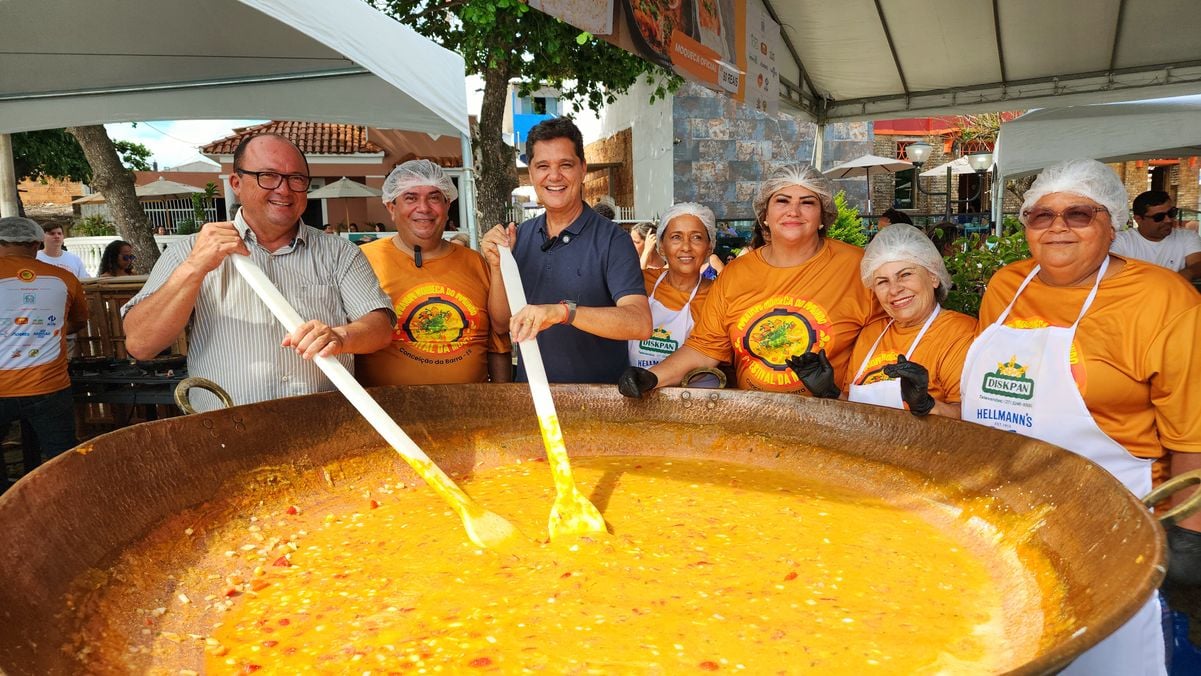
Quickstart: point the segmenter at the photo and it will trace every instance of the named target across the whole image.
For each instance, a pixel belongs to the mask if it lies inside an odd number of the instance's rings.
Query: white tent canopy
[[[1194,0],[886,0],[761,0],[782,27],[782,43],[774,61],[780,69],[782,98],[820,122],[856,119],[881,119],[961,112],[1055,107],[1201,93],[1201,14]]]
[[[1037,110],[1002,124],[995,155],[998,169],[1008,179],[1038,171],[1052,163],[1067,159],[1086,158],[1109,162],[1161,157],[1184,157],[1201,155],[1201,95],[1118,104],[1104,104]]]
[[[350,122],[452,135],[468,132],[463,60],[358,0],[159,0],[141,3],[124,0],[5,0],[0,3],[0,44],[5,65],[0,71],[0,131],[8,132],[120,121],[246,117]]]
[[[358,0],[156,0],[152,3],[123,0],[0,0],[0,133],[113,122],[170,119],[264,118],[351,123],[461,137],[464,148],[470,148],[463,59]],[[474,224],[473,181],[466,171],[463,222]],[[465,168],[470,169],[471,153],[464,153]]]

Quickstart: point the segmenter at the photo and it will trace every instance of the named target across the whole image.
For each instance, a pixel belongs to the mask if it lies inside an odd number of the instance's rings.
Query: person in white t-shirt
[[[1132,207],[1136,228],[1120,231],[1110,247],[1112,253],[1149,262],[1181,273],[1186,279],[1193,280],[1201,276],[1201,238],[1196,231],[1178,227],[1177,217],[1179,212],[1170,196],[1164,191],[1153,190],[1142,193],[1133,200]]]
[[[37,260],[67,270],[80,279],[88,277],[84,264],[81,258],[63,248],[65,234],[62,227],[58,225],[46,224],[42,226],[45,234],[44,249],[37,251]]]

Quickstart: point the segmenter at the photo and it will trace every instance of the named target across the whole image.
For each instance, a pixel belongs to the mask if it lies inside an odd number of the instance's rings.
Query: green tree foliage
[[[503,142],[504,109],[510,80],[516,80],[523,97],[544,86],[555,88],[577,111],[584,105],[597,109],[626,91],[643,75],[650,76],[656,98],[666,95],[681,83],[675,75],[530,7],[519,0],[366,0],[374,6],[445,47],[463,56],[468,72],[482,75],[485,83],[476,142],[479,178],[478,200],[483,226],[504,221],[512,190],[517,187],[515,151]]]
[[[849,205],[844,191],[839,191],[833,198],[838,211],[838,215],[836,221],[826,229],[827,237],[845,242],[856,246],[863,247],[868,243],[868,237],[861,220],[858,209]]]
[[[112,236],[117,234],[115,226],[101,215],[93,215],[78,219],[72,226],[70,230],[71,236],[75,237],[90,236]]]
[[[26,178],[34,180],[52,178],[89,182],[92,176],[92,170],[81,148],[75,138],[63,128],[12,134],[15,173],[19,181]],[[124,141],[113,142],[123,163],[130,170],[150,170],[151,151],[141,144]]]
[[[1003,236],[974,234],[959,238],[953,244],[954,252],[944,260],[954,283],[943,306],[972,316],[978,316],[980,304],[988,282],[996,271],[1008,264],[1029,258],[1030,252],[1023,229],[1018,221],[1011,217],[1005,217]]]

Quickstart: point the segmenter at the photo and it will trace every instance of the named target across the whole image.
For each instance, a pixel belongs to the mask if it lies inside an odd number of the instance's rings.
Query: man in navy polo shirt
[[[499,326],[509,325],[511,338],[515,343],[537,337],[550,382],[570,383],[615,383],[628,364],[625,341],[646,339],[651,335],[652,323],[643,277],[631,238],[613,222],[596,214],[582,199],[583,180],[587,170],[580,131],[569,118],[551,118],[531,128],[526,143],[531,181],[546,213],[517,225],[497,225],[483,237],[482,248],[490,266],[493,285],[502,285],[497,245],[509,245],[517,262],[529,305],[512,317],[502,294],[489,312]],[[519,360],[517,381],[526,381],[524,366]]]

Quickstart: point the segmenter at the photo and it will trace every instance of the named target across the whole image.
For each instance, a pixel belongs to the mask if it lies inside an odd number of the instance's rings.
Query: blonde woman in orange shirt
[[[823,231],[837,216],[832,182],[809,165],[788,165],[776,169],[761,186],[753,202],[754,213],[768,235],[769,243],[731,262],[714,283],[694,329],[683,346],[664,361],[649,369],[630,367],[619,379],[619,391],[634,398],[657,387],[678,385],[687,374],[698,368],[711,368],[723,363],[733,364],[738,388],[810,394],[786,363],[790,357],[824,350],[841,386],[852,347],[863,326],[884,315],[877,301],[859,280],[859,265],[864,253],[860,248],[824,237]]]

